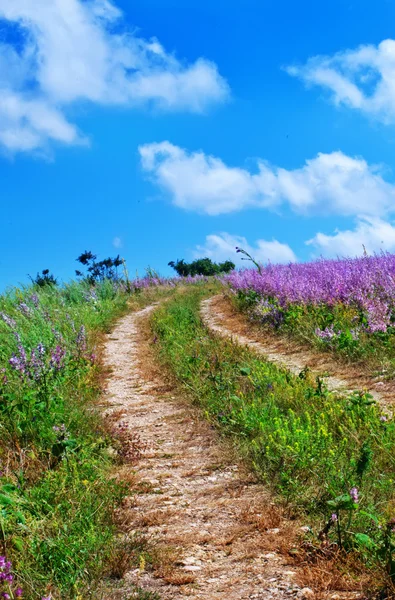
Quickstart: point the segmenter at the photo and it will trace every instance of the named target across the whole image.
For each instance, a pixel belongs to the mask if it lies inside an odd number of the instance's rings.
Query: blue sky
[[[131,273],[143,274],[146,265],[169,275],[168,261],[207,255],[215,259],[235,258],[234,245],[247,246],[261,261],[307,260],[315,256],[356,255],[363,251],[395,250],[395,167],[395,4],[389,0],[328,2],[275,0],[214,1],[148,0],[134,2],[98,0],[44,0],[39,4],[22,0],[0,0],[0,165],[3,227],[0,242],[0,287],[27,281],[27,275],[47,267],[63,280],[73,276],[76,255],[88,248],[102,257],[119,253],[127,259]]]

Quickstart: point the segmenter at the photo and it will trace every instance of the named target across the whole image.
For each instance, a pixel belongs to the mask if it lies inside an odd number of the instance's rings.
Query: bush
[[[176,271],[178,275],[184,277],[200,275],[205,276],[211,276],[228,273],[235,269],[235,265],[232,261],[227,261],[220,263],[215,263],[209,258],[201,258],[203,259],[198,259],[190,263],[186,263],[183,259],[167,263]]]

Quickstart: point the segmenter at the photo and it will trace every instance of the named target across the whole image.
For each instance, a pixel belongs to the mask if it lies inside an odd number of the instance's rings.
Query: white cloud
[[[395,40],[387,39],[376,45],[363,45],[355,49],[343,51],[330,56],[320,55],[309,59],[304,65],[287,67],[286,69],[289,74],[300,78],[307,84],[320,86],[330,91],[336,104],[342,104],[372,116],[385,123],[395,123]]]
[[[377,166],[370,165],[361,157],[351,157],[339,152],[327,154],[320,153],[299,169],[289,170],[273,166],[263,161],[258,161],[255,174],[244,168],[227,166],[221,159],[199,152],[189,152],[168,142],[141,145],[139,149],[143,168],[162,189],[169,193],[174,204],[184,209],[214,215],[233,212],[250,207],[268,208],[288,203],[293,210],[303,213],[331,213],[345,215],[381,215],[395,209],[395,186],[384,180]]]
[[[12,150],[29,150],[43,146],[50,139],[66,143],[80,142],[82,138],[73,125],[69,124],[63,113],[72,102],[87,101],[107,105],[139,106],[149,104],[164,110],[183,110],[202,112],[213,103],[224,101],[229,93],[228,84],[219,74],[215,64],[202,58],[188,65],[166,52],[156,39],[147,40],[132,33],[119,33],[123,23],[121,11],[108,0],[43,0],[39,2],[28,0],[2,0],[0,4],[0,18],[19,27],[23,49],[18,51],[9,44],[0,43],[0,97],[6,97],[7,101],[0,104],[0,140],[5,147]],[[15,117],[10,108],[10,104],[17,105]]]
[[[113,242],[114,249],[115,248],[119,249],[123,247],[122,239],[119,237],[114,237]]]
[[[1,90],[0,95],[0,143],[11,151],[21,150],[28,151],[44,146],[49,139],[68,144],[86,143],[84,139],[73,125],[67,122],[62,113],[43,100],[25,98],[20,95],[8,90]]]
[[[354,230],[335,231],[334,235],[328,235],[321,233],[317,233],[314,238],[306,242],[308,245],[312,245],[317,251],[317,253],[326,256],[359,256],[363,254],[364,247],[369,254],[380,251],[395,251],[395,225],[377,218],[373,218],[361,217],[357,222]]]
[[[242,260],[242,255],[235,252],[237,246],[245,250],[259,262],[266,263],[269,261],[273,263],[283,263],[296,262],[296,256],[289,246],[276,240],[269,241],[261,239],[256,242],[254,246],[249,245],[245,237],[237,236],[233,236],[224,232],[224,233],[208,235],[203,246],[197,246],[194,254],[195,258],[208,257],[216,261],[221,261],[230,260],[239,266],[248,266],[248,262]]]

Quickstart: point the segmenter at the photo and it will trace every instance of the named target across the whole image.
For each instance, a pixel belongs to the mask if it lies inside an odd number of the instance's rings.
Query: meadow
[[[263,326],[273,331],[293,337],[320,350],[329,351],[343,360],[364,363],[372,374],[382,374],[391,379],[395,373],[395,254],[382,254],[357,258],[329,260],[322,259],[309,263],[275,265],[235,271],[224,277],[239,308]]]
[[[5,598],[77,599],[95,597],[98,582],[121,577],[133,564],[127,560],[120,574],[120,563],[125,560],[125,548],[120,547],[114,512],[131,489],[113,476],[123,451],[113,456],[119,442],[102,418],[97,402],[102,394],[103,375],[100,355],[103,333],[109,331],[117,318],[127,312],[160,301],[150,318],[153,348],[158,364],[219,431],[266,484],[289,516],[308,525],[302,546],[319,553],[324,545],[342,566],[351,556],[356,570],[347,573],[357,584],[361,569],[369,574],[372,588],[395,589],[395,419],[362,390],[347,394],[328,391],[323,380],[304,370],[298,377],[249,350],[208,330],[199,314],[202,300],[220,292],[229,293],[244,314],[281,335],[286,334],[351,361],[370,361],[376,370],[385,368],[389,378],[395,367],[394,335],[395,331],[395,257],[389,254],[358,259],[244,269],[219,278],[195,277],[163,279],[154,273],[133,281],[116,277],[91,281],[87,278],[60,286],[49,284],[16,288],[0,296],[0,594]],[[158,598],[146,591],[136,591],[136,598]]]

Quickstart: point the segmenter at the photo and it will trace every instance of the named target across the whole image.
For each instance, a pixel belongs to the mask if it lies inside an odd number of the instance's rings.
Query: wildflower
[[[37,346],[37,350],[40,356],[44,356],[45,354],[45,348],[43,344],[41,343],[40,342]]]
[[[381,415],[383,416],[380,416],[380,421],[382,422],[386,422],[388,420],[386,416],[385,415]]]
[[[63,337],[62,334],[53,327],[52,326],[51,330],[56,340],[61,341],[63,341]]]
[[[27,368],[26,359],[21,356],[16,356],[18,355],[13,354],[11,358],[9,359],[9,363],[13,369],[19,372],[24,375],[26,374],[27,370]]]
[[[45,371],[45,364],[42,358],[44,352],[45,355],[45,350],[43,345],[39,344],[36,349],[32,349],[29,364],[30,369],[29,370],[30,374],[33,379],[38,380],[42,377]]]
[[[350,491],[350,494],[351,498],[355,504],[357,504],[359,500],[358,492],[358,488],[354,487],[352,487]]]
[[[64,366],[64,364],[65,350],[59,345],[58,344],[53,352],[52,350],[50,362],[50,367],[56,371],[60,371]]]
[[[334,523],[338,521],[338,517],[336,513],[333,513],[331,516],[331,521]]]
[[[316,328],[315,333],[316,336],[322,340],[326,341],[331,340],[341,334],[341,331],[335,332],[333,328],[333,324],[328,327],[327,327],[323,330],[318,329],[320,328]]]
[[[31,311],[30,307],[26,304],[27,303],[21,302],[18,307],[18,308],[26,317],[30,317],[31,315]]]
[[[20,597],[23,595],[23,591],[22,588],[18,587],[15,591],[14,593],[15,597]]]
[[[58,434],[58,438],[62,440],[66,440],[69,439],[70,435],[66,428],[65,424],[63,424],[59,426],[53,426],[53,431]]]
[[[38,298],[37,294],[33,294],[30,296],[30,300],[35,307],[36,308],[38,308],[39,304],[39,296]]]
[[[87,345],[86,338],[86,333],[84,325],[81,325],[76,340],[76,344],[79,351],[80,352],[85,352],[86,350]]]

